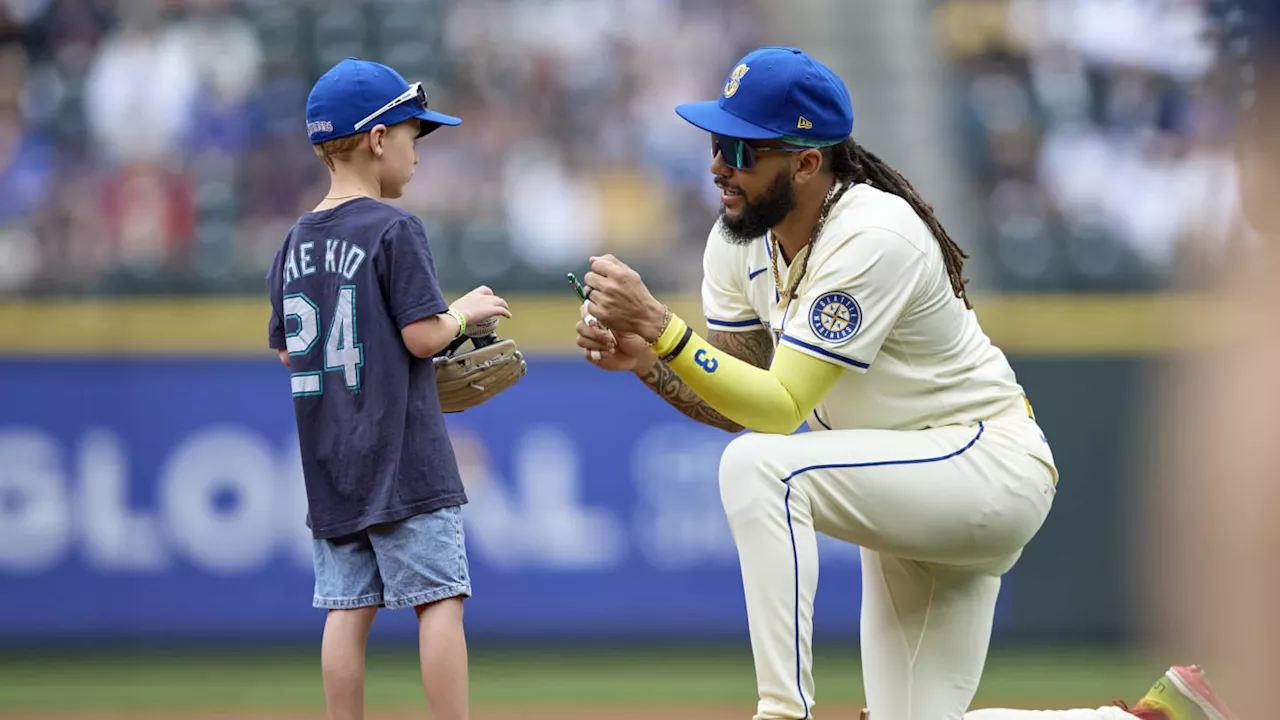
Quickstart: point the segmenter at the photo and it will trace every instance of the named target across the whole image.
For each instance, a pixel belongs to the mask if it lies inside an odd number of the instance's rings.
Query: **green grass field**
[[[70,715],[81,713],[248,714],[314,714],[324,709],[316,655],[308,650],[257,650],[143,653],[93,651],[80,654],[0,654],[0,717]],[[755,692],[748,648],[702,650],[657,648],[578,651],[566,649],[551,651],[475,647],[471,653],[472,707],[480,714],[487,710],[528,711],[529,717],[582,708],[743,708],[742,718],[750,717]],[[1107,651],[1035,649],[993,652],[975,706],[1045,707],[1099,706],[1119,697],[1133,702],[1169,665]],[[405,712],[424,709],[415,656],[411,652],[376,650],[370,653],[366,696],[371,710]],[[815,669],[819,704],[826,708],[860,705],[862,692],[856,645],[828,646],[818,648]]]

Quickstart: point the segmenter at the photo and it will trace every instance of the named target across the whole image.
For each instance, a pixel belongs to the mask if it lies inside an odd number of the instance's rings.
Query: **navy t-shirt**
[[[358,198],[331,209],[305,214],[291,228],[267,278],[272,309],[269,325],[269,347],[289,351],[291,386],[308,502],[307,524],[316,538],[332,538],[350,534],[377,523],[396,521],[467,501],[437,395],[433,362],[410,355],[401,338],[401,327],[446,310],[423,226],[412,214],[370,198]]]

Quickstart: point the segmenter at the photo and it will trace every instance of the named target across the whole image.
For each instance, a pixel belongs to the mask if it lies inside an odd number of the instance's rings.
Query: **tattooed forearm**
[[[695,421],[734,433],[741,431],[742,427],[710,407],[663,362],[657,361],[651,370],[641,377],[645,384],[672,406]],[[768,368],[772,357],[774,347],[767,329],[762,329],[744,332],[709,331],[707,341],[712,345],[744,361],[761,368]]]
[[[682,381],[668,365],[661,361],[657,361],[649,372],[642,376],[643,382],[676,409],[697,422],[734,433],[741,431],[742,427],[713,409]]]

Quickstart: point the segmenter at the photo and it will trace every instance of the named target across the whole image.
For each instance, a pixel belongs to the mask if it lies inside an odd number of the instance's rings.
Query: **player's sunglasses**
[[[415,82],[402,94],[389,102],[381,108],[355,124],[354,129],[358,130],[378,117],[392,109],[407,102],[415,102],[420,110],[425,111],[428,106],[426,92],[421,82]]]
[[[774,146],[754,146],[745,140],[716,134],[712,134],[712,158],[719,154],[728,166],[735,169],[745,170],[753,168],[756,163],[758,153],[774,151],[791,152],[801,152],[809,148],[788,145]]]

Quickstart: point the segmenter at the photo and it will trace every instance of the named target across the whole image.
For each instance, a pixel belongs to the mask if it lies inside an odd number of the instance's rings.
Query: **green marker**
[[[582,291],[582,283],[577,282],[577,275],[568,272],[568,281],[573,287],[573,292],[577,292],[577,298],[583,302],[586,302],[586,292]]]

